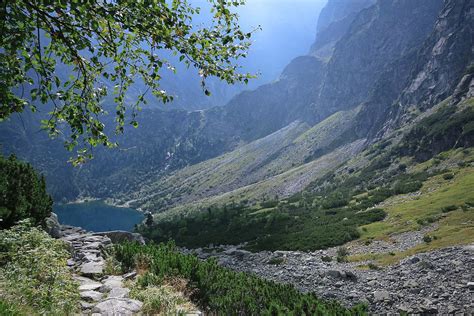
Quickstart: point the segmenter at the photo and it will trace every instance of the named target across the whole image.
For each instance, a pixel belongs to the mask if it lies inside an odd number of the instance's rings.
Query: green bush
[[[420,181],[396,181],[394,185],[393,190],[395,194],[404,194],[417,191],[422,187],[422,182]]]
[[[443,174],[443,179],[446,180],[450,180],[454,178],[454,174],[452,173],[447,173]]]
[[[330,262],[332,261],[332,257],[330,256],[322,256],[321,259],[323,262]]]
[[[465,204],[466,205],[469,207],[474,207],[474,203],[471,199],[470,201],[466,201]]]
[[[432,237],[428,235],[426,235],[423,237],[423,241],[426,243],[430,243],[432,241]]]
[[[276,257],[278,258],[272,258],[267,261],[267,264],[275,265],[279,265],[285,262],[285,259],[281,257]]]
[[[347,261],[347,257],[349,254],[349,252],[347,248],[345,247],[339,247],[337,250],[337,258],[336,256],[337,262],[345,262]]]
[[[345,206],[349,203],[349,198],[344,193],[340,192],[334,192],[324,198],[322,202],[322,207],[326,209],[330,209]]]
[[[261,207],[264,208],[271,208],[276,207],[279,203],[279,201],[277,200],[274,200],[270,201],[265,201],[260,203]]]
[[[455,205],[447,205],[449,206],[442,207],[441,211],[444,213],[446,213],[456,210],[458,207]]]
[[[9,228],[17,222],[27,218],[32,218],[34,224],[42,224],[45,218],[51,214],[53,201],[46,191],[46,187],[44,177],[38,175],[31,165],[18,161],[15,156],[11,156],[7,159],[0,157],[0,228]]]
[[[426,222],[425,221],[424,219],[420,218],[419,217],[416,221],[420,226],[424,226]]]
[[[453,106],[443,106],[436,112],[429,116],[422,119],[402,140],[402,145],[399,149],[399,154],[414,156],[417,161],[425,161],[446,150],[461,147],[471,147],[474,143],[474,126],[472,123],[474,120],[474,107],[467,107],[460,111],[456,112],[457,108]],[[436,157],[433,163],[438,164],[443,157]]]
[[[146,272],[145,274],[138,277],[137,282],[133,283],[131,288],[130,297],[144,303],[140,311],[147,315],[185,315],[197,309],[186,299],[183,293],[179,292],[176,288],[164,282],[161,278],[153,277],[153,274]],[[147,278],[145,282],[141,279]],[[155,280],[152,282],[149,280]]]
[[[34,227],[29,227],[28,220],[10,228],[0,231],[0,291],[4,304],[13,304],[24,309],[28,309],[38,314],[69,314],[75,312],[79,301],[78,284],[74,282],[67,266],[67,260],[70,255],[62,241],[51,238],[46,232]]]
[[[368,263],[368,268],[371,270],[381,270],[381,269],[380,267],[373,263]]]
[[[5,316],[21,316],[24,314],[24,310],[22,313],[21,307],[12,302],[4,301],[3,298],[0,298],[0,315]]]
[[[154,274],[159,279],[178,277],[188,280],[191,291],[191,300],[201,308],[207,310],[210,314],[225,315],[356,315],[362,315],[366,313],[366,307],[362,305],[347,309],[336,302],[329,302],[321,300],[311,293],[303,293],[290,285],[277,283],[263,279],[251,274],[241,273],[219,266],[216,260],[201,261],[195,256],[182,254],[176,250],[173,244],[147,245],[141,245],[128,243],[115,246],[117,258],[122,264],[124,270],[134,269],[135,257],[146,253],[152,260],[149,273]]]

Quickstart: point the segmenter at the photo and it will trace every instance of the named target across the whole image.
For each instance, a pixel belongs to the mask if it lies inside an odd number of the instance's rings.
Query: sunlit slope
[[[180,170],[157,182],[143,186],[142,190],[135,195],[142,207],[154,211],[181,203],[189,203],[205,199],[218,200],[231,196],[237,199],[242,194],[250,198],[261,197],[266,194],[288,196],[302,189],[317,176],[325,173],[343,162],[361,149],[362,141],[357,141],[350,143],[351,139],[342,136],[353,127],[352,122],[359,108],[349,111],[342,111],[335,114],[311,128],[305,123],[295,122],[278,131],[258,140],[242,146],[233,151],[207,161]]]
[[[389,254],[369,254],[355,256],[351,259],[356,261],[370,259],[375,259],[384,264],[392,263],[412,254],[455,245],[474,243],[474,169],[472,165],[474,161],[474,150],[464,150],[448,151],[424,163],[415,166],[416,170],[427,170],[437,165],[445,166],[445,172],[432,177],[423,183],[423,187],[418,192],[410,194],[395,196],[379,204],[388,214],[386,220],[362,226],[360,230],[361,236],[360,240],[365,243],[375,240],[392,241],[392,236],[403,232],[416,231],[428,226],[433,226],[432,230],[425,235],[425,242],[405,251]]]

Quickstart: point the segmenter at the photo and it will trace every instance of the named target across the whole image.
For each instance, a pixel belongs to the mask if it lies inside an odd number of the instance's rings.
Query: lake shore
[[[55,202],[55,204],[60,205],[64,205],[79,204],[84,203],[101,201],[110,206],[116,207],[119,208],[131,208],[141,213],[145,212],[142,208],[138,207],[138,208],[133,207],[131,204],[135,202],[137,200],[130,200],[125,202],[117,201],[116,199],[112,198],[105,198],[105,199],[93,197],[79,197],[77,199],[65,202]]]

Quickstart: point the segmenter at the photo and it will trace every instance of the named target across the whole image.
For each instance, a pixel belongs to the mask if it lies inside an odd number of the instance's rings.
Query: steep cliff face
[[[354,15],[363,9],[373,4],[376,0],[328,0],[327,4],[321,11],[318,19],[317,30],[317,35],[322,32],[327,28],[333,23],[336,23],[346,18],[350,15]]]
[[[336,45],[333,56],[329,62],[318,102],[319,106],[331,110],[349,108],[359,104],[367,99],[381,75],[393,62],[402,57],[419,44],[426,38],[432,29],[442,5],[442,0],[423,1],[419,0],[398,0],[394,1],[379,1],[373,6],[360,12],[346,33]]]
[[[361,9],[343,37],[335,45],[333,54],[328,62],[313,56],[305,56],[297,58],[288,65],[277,82],[260,87],[256,90],[242,93],[233,99],[225,111],[229,122],[238,122],[237,129],[244,129],[244,140],[252,140],[267,135],[295,120],[301,120],[313,125],[338,111],[352,108],[367,100],[381,76],[394,62],[418,47],[429,34],[441,8],[442,0],[422,1],[396,0],[398,1],[380,1],[366,9],[362,10],[369,2],[360,1],[359,6],[349,5],[346,12],[353,12],[354,8]],[[330,25],[325,28],[330,30]]]
[[[316,39],[310,50],[310,55],[326,60],[330,58],[333,52],[335,45],[347,31],[350,25],[361,10],[374,4],[375,0],[329,0],[328,2],[319,15]]]
[[[358,133],[369,133],[369,137],[376,139],[405,124],[416,117],[413,111],[422,112],[452,95],[451,105],[468,96],[472,82],[472,65],[474,61],[473,37],[474,11],[472,1],[466,0],[457,1],[447,0],[429,36],[417,46],[413,47],[411,51],[390,65],[380,78],[368,100],[364,105],[357,119],[359,123]]]
[[[454,89],[467,69],[474,59],[474,2],[467,0],[458,0],[460,1],[448,0],[435,25],[432,33],[418,53],[416,60],[416,66],[413,70],[411,83],[406,88],[403,92],[400,101],[403,106],[416,105],[422,108],[428,107],[444,99],[453,93]]]

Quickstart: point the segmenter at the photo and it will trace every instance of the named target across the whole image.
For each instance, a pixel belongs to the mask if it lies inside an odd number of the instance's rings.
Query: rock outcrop
[[[420,112],[425,111],[438,103],[451,96],[451,106],[470,95],[470,90],[472,83],[472,77],[474,57],[473,42],[474,4],[470,0],[445,1],[429,35],[400,58],[391,64],[380,77],[371,95],[365,103],[357,118],[358,124],[358,134],[368,134],[371,139],[379,139],[415,118],[412,113],[414,109]]]
[[[119,243],[125,241],[136,242],[141,244],[145,244],[145,241],[143,237],[138,233],[134,233],[126,231],[116,230],[117,231],[113,231],[99,232],[93,233],[94,236],[105,236],[109,238],[112,242],[113,243]]]
[[[44,228],[47,233],[53,238],[57,238],[61,237],[61,226],[58,220],[58,215],[52,212],[51,212],[50,216],[45,219],[45,223]]]
[[[474,2],[469,0],[448,0],[438,18],[432,32],[416,56],[417,61],[412,73],[412,80],[401,96],[401,102],[404,106],[415,105],[421,108],[429,107],[443,100],[452,94],[456,86],[466,72],[467,68],[474,59],[474,26]]]
[[[322,10],[319,16],[317,28],[316,39],[310,50],[310,55],[320,58],[324,60],[330,58],[334,50],[335,45],[347,31],[357,15],[361,10],[374,4],[375,0],[330,0]]]

